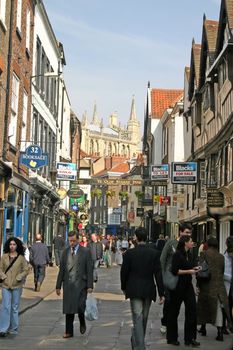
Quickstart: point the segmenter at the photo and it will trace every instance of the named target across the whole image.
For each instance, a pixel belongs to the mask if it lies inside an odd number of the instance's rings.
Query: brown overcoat
[[[229,318],[229,312],[228,299],[226,291],[224,284],[224,256],[217,251],[217,249],[211,247],[205,252],[211,275],[211,279],[207,282],[198,282],[198,286],[200,290],[198,298],[197,307],[197,314],[198,324],[204,324],[209,323],[215,325],[217,310],[218,299],[219,299],[227,315],[228,320]]]

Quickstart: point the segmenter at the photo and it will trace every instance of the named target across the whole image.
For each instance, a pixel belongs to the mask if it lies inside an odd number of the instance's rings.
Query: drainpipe
[[[3,147],[3,151],[2,156],[5,161],[6,159],[7,150],[8,134],[8,124],[9,120],[8,115],[9,111],[10,91],[11,71],[12,50],[13,45],[12,45],[13,25],[14,5],[14,0],[11,0],[10,5],[11,3],[10,16],[10,22],[9,37],[8,52],[7,73],[7,77],[6,92],[7,90],[6,99],[5,109],[4,126],[4,130]]]

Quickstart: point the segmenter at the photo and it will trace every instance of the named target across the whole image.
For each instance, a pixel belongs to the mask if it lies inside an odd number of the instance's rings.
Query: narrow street
[[[62,303],[54,291],[36,306],[29,309],[21,314],[20,319],[20,330],[17,336],[10,335],[6,338],[0,340],[0,350],[8,349],[29,350],[39,349],[58,350],[62,349],[75,350],[127,350],[131,349],[130,342],[131,318],[129,306],[129,302],[125,301],[120,289],[119,273],[120,271],[119,267],[113,267],[109,269],[99,268],[99,281],[95,289],[95,295],[99,302],[99,318],[97,321],[87,322],[87,331],[85,335],[80,335],[79,330],[79,322],[75,322],[76,327],[74,337],[66,340],[62,338],[64,331],[64,316],[61,311],[62,309]],[[162,307],[157,304],[152,304],[147,332],[147,350],[162,349],[173,349],[174,346],[166,344],[165,336],[161,336],[159,329]],[[214,327],[208,325],[207,330],[207,337],[199,337],[201,344],[200,349],[207,350],[212,350],[221,348],[221,350],[230,350],[233,339],[232,335],[225,336],[223,344],[215,341],[216,331]],[[54,267],[48,270],[46,281],[46,286],[54,284],[55,280]],[[179,349],[188,349],[183,344],[183,310],[182,310],[179,322],[181,347],[180,345]],[[30,298],[29,291],[27,291],[27,298]],[[31,298],[33,295],[33,291],[31,291]]]

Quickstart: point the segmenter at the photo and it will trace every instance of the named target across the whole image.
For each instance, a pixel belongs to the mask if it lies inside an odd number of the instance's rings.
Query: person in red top
[[[80,246],[87,247],[88,245],[88,241],[86,236],[84,235],[83,234],[82,239],[80,243],[79,242]]]

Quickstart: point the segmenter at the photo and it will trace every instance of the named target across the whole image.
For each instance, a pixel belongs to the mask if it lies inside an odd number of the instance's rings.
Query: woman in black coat
[[[167,344],[179,345],[178,336],[178,317],[182,301],[185,305],[185,313],[184,336],[185,345],[191,345],[192,347],[196,347],[200,346],[200,343],[196,341],[197,316],[196,309],[196,301],[195,294],[192,282],[192,275],[196,274],[198,270],[198,267],[194,267],[189,256],[189,251],[193,246],[193,242],[191,236],[184,236],[180,237],[176,251],[173,256],[171,270],[174,275],[178,275],[179,277],[177,285],[175,289],[170,291],[170,298],[168,314],[167,331]]]

